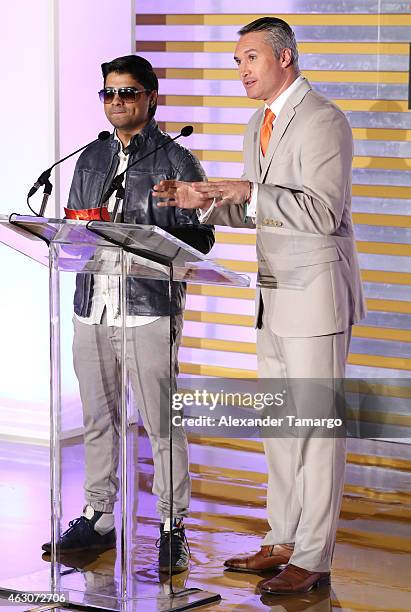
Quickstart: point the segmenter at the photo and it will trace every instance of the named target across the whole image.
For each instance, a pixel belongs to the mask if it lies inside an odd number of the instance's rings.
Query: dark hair
[[[131,74],[135,80],[139,82],[144,88],[153,91],[158,91],[158,80],[152,66],[149,61],[142,57],[137,55],[130,55],[119,57],[109,62],[106,62],[101,65],[102,72],[104,80],[104,85],[108,74],[113,72],[121,74]],[[156,114],[157,102],[149,108],[149,115],[150,119]]]
[[[295,35],[291,27],[286,22],[281,19],[270,17],[262,17],[248,24],[240,29],[237,33],[241,36],[250,32],[264,31],[267,32],[267,42],[272,46],[274,54],[277,59],[280,57],[281,52],[284,48],[288,48],[291,50],[292,62],[298,69],[298,50]]]

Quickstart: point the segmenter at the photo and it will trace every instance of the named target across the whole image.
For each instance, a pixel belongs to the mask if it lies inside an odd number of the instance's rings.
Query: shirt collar
[[[114,140],[118,142],[120,146],[120,150],[122,153],[124,148],[122,143],[117,134],[117,130],[115,128],[114,133]],[[127,146],[129,145],[131,140],[127,143],[126,147]]]
[[[304,77],[300,75],[291,85],[274,100],[270,106],[265,103],[265,109],[270,108],[276,117],[277,117],[285,104],[290,95],[294,92],[297,87],[304,81]]]

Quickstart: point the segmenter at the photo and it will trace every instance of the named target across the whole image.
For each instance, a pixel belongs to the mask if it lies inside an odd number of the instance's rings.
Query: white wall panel
[[[25,194],[41,172],[55,160],[93,138],[97,132],[108,126],[96,91],[101,88],[100,64],[117,56],[133,53],[134,19],[131,0],[114,3],[107,0],[73,0],[60,2],[51,0],[15,0],[0,3],[0,46],[3,58],[2,75],[6,87],[2,105],[2,146],[0,152],[0,215],[16,211],[26,214]],[[2,331],[0,347],[0,435],[18,436],[47,439],[49,415],[48,271],[0,244],[1,293],[0,308]],[[60,198],[65,202],[74,164],[67,163],[61,173],[61,185],[58,176],[53,173],[54,193],[49,202],[49,215],[53,214]],[[72,294],[65,292],[63,308],[67,313],[71,310]],[[68,337],[71,316],[67,316],[63,337]],[[37,209],[40,205],[41,191],[31,200]],[[74,387],[76,381],[70,376],[67,384]],[[69,357],[66,349],[65,363]]]

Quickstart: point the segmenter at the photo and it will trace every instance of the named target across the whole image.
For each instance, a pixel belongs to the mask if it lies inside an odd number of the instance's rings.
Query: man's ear
[[[290,48],[286,48],[282,49],[280,57],[281,65],[284,68],[286,68],[293,63],[292,60],[292,53]]]
[[[158,93],[157,91],[152,91],[150,94],[150,99],[149,106],[150,108],[154,107],[157,101]]]

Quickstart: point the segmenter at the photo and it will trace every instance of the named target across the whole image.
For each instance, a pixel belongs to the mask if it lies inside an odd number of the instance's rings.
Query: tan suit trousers
[[[262,544],[294,543],[295,547],[290,563],[311,571],[330,571],[344,482],[346,438],[331,437],[265,438],[264,444],[268,470],[267,515],[270,529]],[[340,379],[344,377],[345,366],[351,334],[351,328],[341,333],[315,337],[282,337],[275,335],[265,324],[257,333],[258,372],[260,377],[296,379],[307,378],[330,379]],[[299,414],[304,414],[304,398],[300,398]]]

